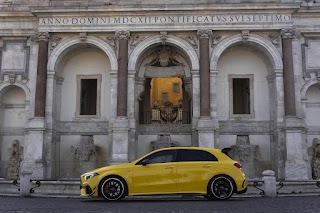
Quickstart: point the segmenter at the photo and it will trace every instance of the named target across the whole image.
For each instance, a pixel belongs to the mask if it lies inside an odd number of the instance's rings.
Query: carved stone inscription
[[[121,24],[128,25],[132,24],[136,25],[151,24],[168,24],[177,23],[175,24],[183,23],[206,24],[210,23],[214,24],[221,23],[223,24],[228,23],[259,23],[266,22],[270,23],[281,22],[291,22],[292,20],[290,14],[245,14],[223,15],[213,15],[171,15],[165,16],[161,15],[157,16],[133,16],[93,17],[45,17],[39,19],[39,25],[93,25],[104,25]]]

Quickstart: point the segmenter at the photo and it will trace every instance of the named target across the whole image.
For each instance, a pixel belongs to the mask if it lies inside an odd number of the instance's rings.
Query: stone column
[[[128,88],[128,40],[130,35],[129,31],[117,31],[115,34],[119,42],[118,63],[117,100],[117,116],[112,124],[112,147],[110,164],[116,164],[128,162],[128,155],[129,133],[129,121],[127,115],[127,110]]]
[[[285,115],[288,116],[296,116],[295,97],[294,74],[293,65],[292,44],[292,40],[295,35],[295,30],[291,29],[283,29],[281,33],[282,35],[282,40],[283,58],[283,62],[284,72],[283,76],[284,80],[284,86],[285,108]]]
[[[118,88],[117,101],[118,99],[117,106],[117,116],[127,116],[127,91],[128,85],[127,87],[128,77],[128,43],[129,35],[130,35],[128,31],[117,31],[116,34],[117,39],[118,38],[119,42],[118,63]]]
[[[197,128],[198,134],[198,141],[200,147],[205,147],[214,148],[215,134],[215,123],[211,116],[210,95],[211,88],[210,87],[210,77],[209,54],[209,39],[212,34],[212,30],[199,30],[198,33],[199,40],[200,62],[200,117]]]
[[[45,32],[38,32],[34,38],[34,41],[39,43],[37,71],[36,84],[35,99],[34,118],[29,121],[27,127],[25,147],[24,154],[24,159],[21,164],[21,170],[25,170],[32,171],[32,178],[37,178],[42,179],[46,177],[46,163],[44,159],[44,141],[45,139],[44,134],[46,126],[45,119],[46,96],[47,80],[47,70],[48,48],[48,44],[49,34]]]
[[[46,92],[47,72],[48,50],[48,46],[49,34],[45,32],[39,32],[37,36],[37,40],[39,44],[38,55],[37,73],[36,84],[35,105],[34,117],[45,117],[45,110]]]
[[[282,39],[283,56],[284,70],[283,78],[284,80],[284,92],[285,116],[284,127],[286,138],[286,150],[285,175],[285,180],[295,180],[308,179],[308,169],[306,161],[304,159],[303,146],[303,141],[302,132],[304,131],[304,127],[303,123],[301,119],[297,118],[295,98],[295,91],[294,70],[293,63],[292,44],[292,40],[298,36],[298,32],[294,29],[284,29],[281,31]]]
[[[198,31],[199,41],[200,63],[200,116],[210,116],[210,78],[209,53],[209,37],[211,36],[212,32],[211,30],[200,30]]]

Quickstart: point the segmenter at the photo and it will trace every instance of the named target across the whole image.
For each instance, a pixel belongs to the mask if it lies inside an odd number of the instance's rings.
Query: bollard
[[[263,176],[262,179],[264,182],[264,192],[266,197],[276,197],[277,195],[276,183],[275,172],[271,170],[265,170],[267,171],[263,171],[262,176]]]
[[[33,172],[32,172],[28,170],[23,170],[20,175],[20,196],[24,197],[29,196],[30,196],[31,182],[30,183],[31,177],[31,176]]]

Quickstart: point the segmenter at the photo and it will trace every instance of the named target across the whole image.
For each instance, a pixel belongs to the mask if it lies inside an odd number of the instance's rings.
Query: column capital
[[[118,39],[128,39],[130,36],[130,31],[117,31],[116,30],[115,35]]]
[[[282,38],[300,38],[301,36],[300,32],[297,29],[293,28],[283,28],[285,29],[281,29],[281,34]]]
[[[33,35],[31,39],[33,39],[31,40],[35,42],[44,41],[48,41],[50,38],[50,36],[48,32],[36,32],[35,35]]]
[[[200,39],[207,38],[211,37],[212,33],[212,30],[199,30],[198,29],[197,34],[199,38]]]

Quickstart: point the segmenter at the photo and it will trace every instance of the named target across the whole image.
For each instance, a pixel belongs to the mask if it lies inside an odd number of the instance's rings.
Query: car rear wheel
[[[208,188],[208,194],[206,197],[207,199],[216,200],[226,200],[230,198],[233,194],[234,188],[232,180],[229,177],[225,176],[217,176],[210,181]]]
[[[125,187],[124,181],[117,177],[108,177],[103,180],[101,185],[99,186],[101,187],[100,190],[101,194],[104,199],[114,201],[122,199],[125,195],[126,185]]]

